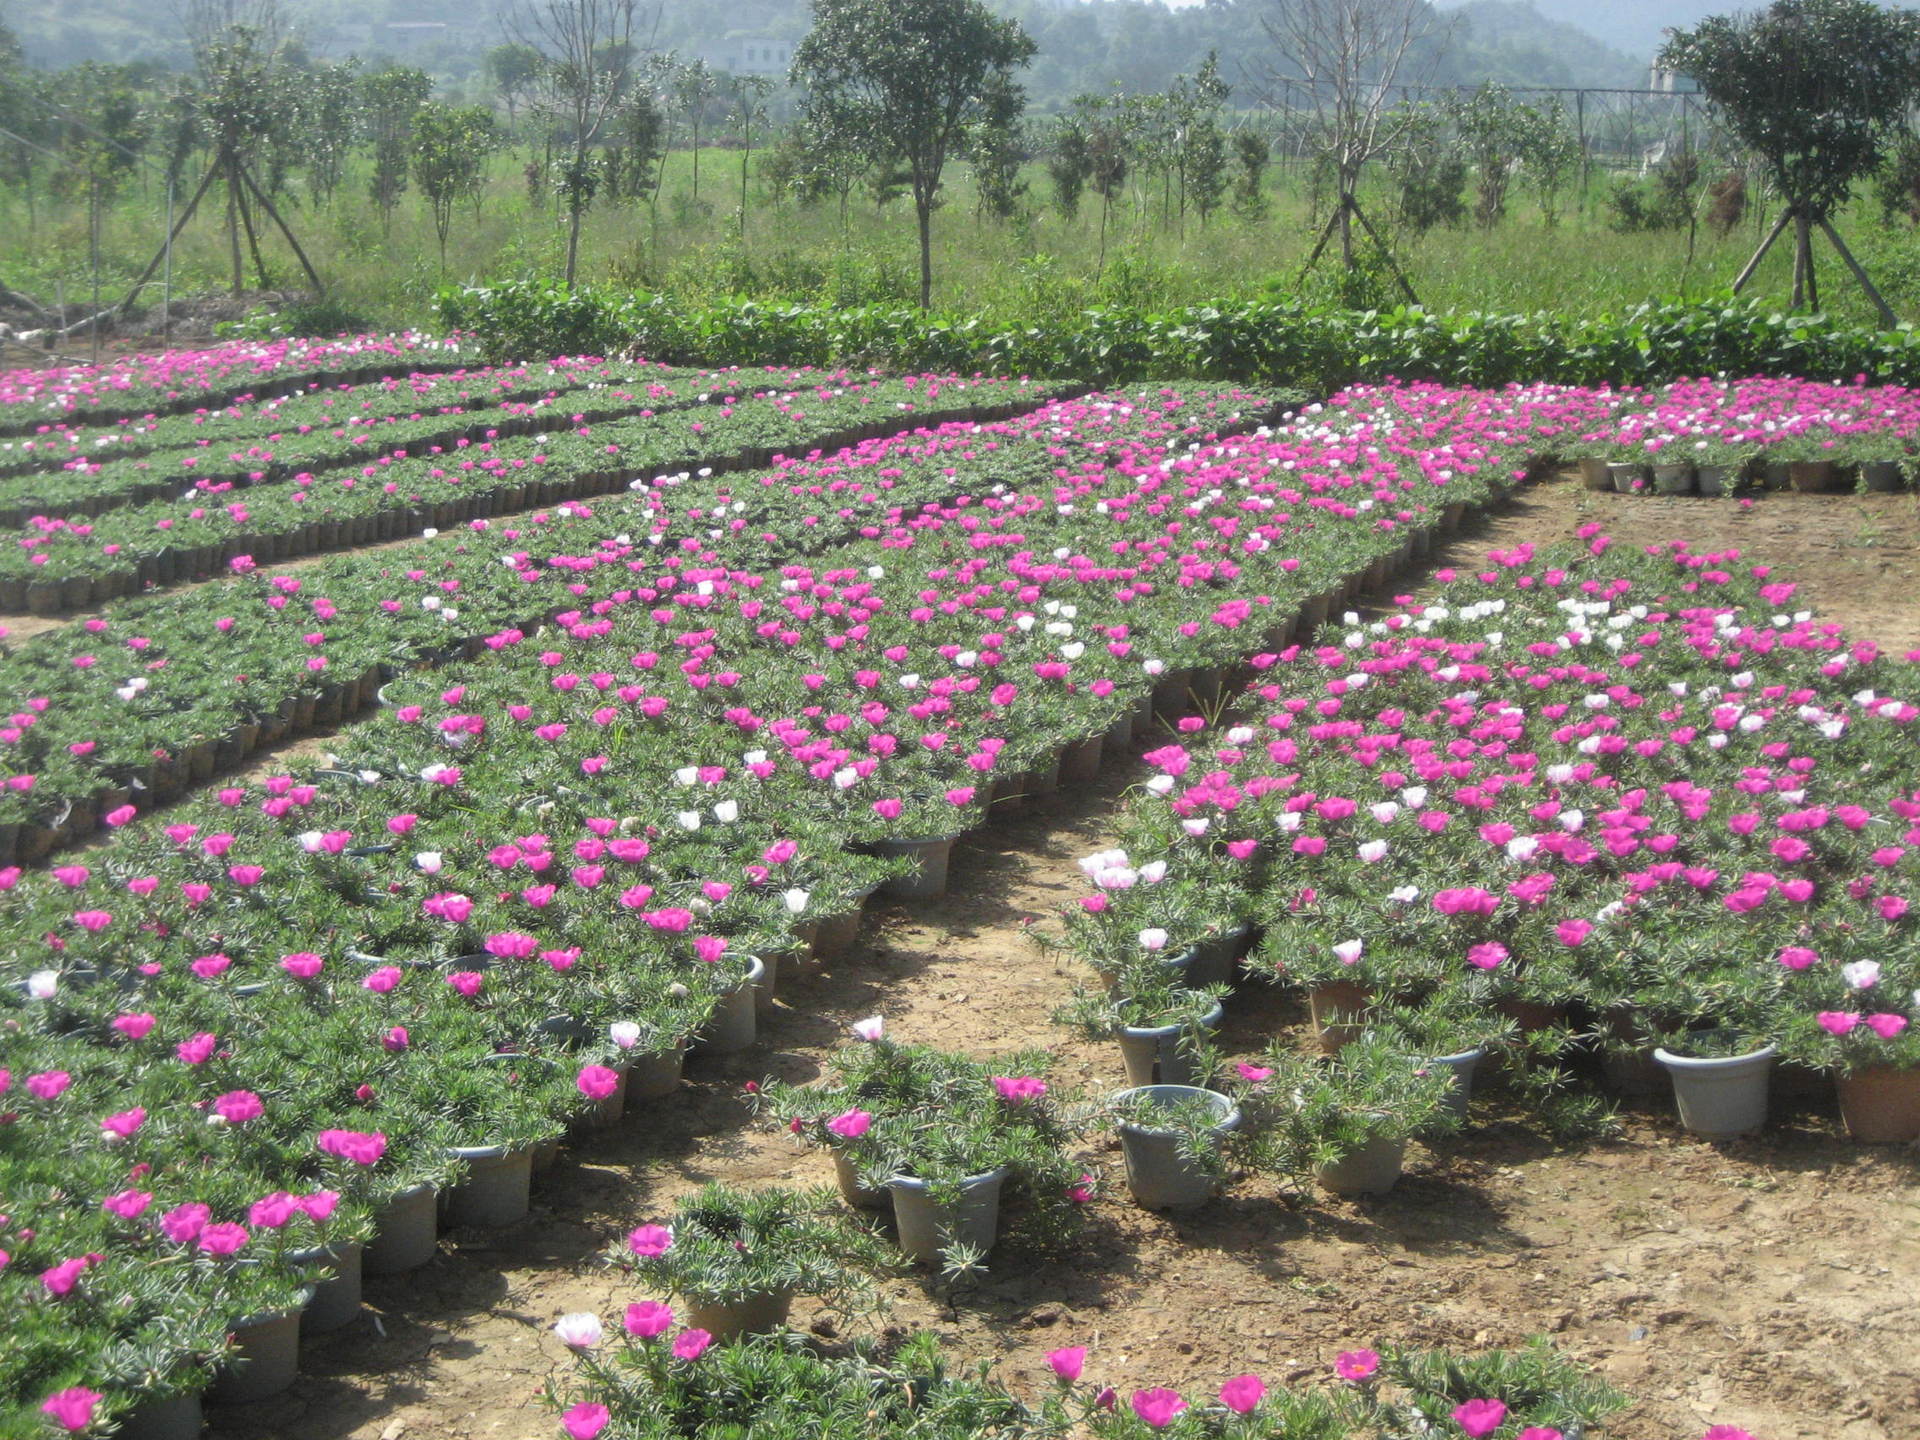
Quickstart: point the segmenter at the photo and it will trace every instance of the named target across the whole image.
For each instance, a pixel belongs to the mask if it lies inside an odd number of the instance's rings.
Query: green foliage
[[[492,111],[482,106],[460,107],[428,104],[416,113],[412,122],[412,173],[415,182],[432,207],[443,265],[454,205],[461,200],[478,200],[486,159],[499,142]]]
[[[382,214],[383,227],[390,230],[393,213],[408,185],[413,126],[418,112],[432,93],[432,80],[421,70],[396,67],[366,75],[360,82],[363,119],[373,154],[373,167],[369,184],[370,194]]]
[[[1708,17],[1692,30],[1675,30],[1659,56],[1661,64],[1695,78],[1740,141],[1758,155],[1789,205],[1815,219],[1827,217],[1847,199],[1854,184],[1875,169],[1888,142],[1920,88],[1920,19],[1912,11],[1884,9],[1868,0],[1777,0],[1767,11]]]

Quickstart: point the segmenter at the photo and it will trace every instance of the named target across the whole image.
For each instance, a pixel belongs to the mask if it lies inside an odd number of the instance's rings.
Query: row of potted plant
[[[1215,746],[1164,746],[1121,853],[1098,864],[1074,934],[1090,959],[1139,972],[1149,939],[1176,955],[1215,926],[1252,926],[1265,936],[1250,965],[1304,991],[1330,1044],[1376,1007],[1447,1002],[1500,1011],[1558,1049],[1585,1035],[1608,1049],[1620,1080],[1633,1081],[1660,1045],[1684,1075],[1717,1068],[1685,1064],[1732,1051],[1782,1059],[1843,1078],[1843,1111],[1855,1135],[1883,1140],[1920,1133],[1913,1020],[1920,970],[1908,916],[1920,801],[1904,762],[1916,709],[1890,661],[1792,605],[1793,587],[1730,555],[1618,555],[1590,529],[1587,550],[1498,553],[1431,603],[1324,635],[1318,647],[1284,652]],[[1751,1107],[1719,1118],[1689,1114],[1697,1129],[1737,1132],[1759,1123]],[[1880,1116],[1867,1105],[1903,1088],[1908,1097]]]
[[[462,357],[463,337],[456,332],[440,337],[407,330],[396,334],[324,338],[290,338],[265,342],[230,342],[198,350],[176,350],[120,356],[101,364],[0,370],[0,434],[25,434],[54,417],[72,423],[109,423],[130,413],[170,413],[223,404],[264,387],[304,387],[311,383],[356,383],[379,378],[401,367],[413,372],[474,366],[474,356]]]

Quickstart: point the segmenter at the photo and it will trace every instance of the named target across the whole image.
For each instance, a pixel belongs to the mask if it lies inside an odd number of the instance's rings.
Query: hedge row
[[[1252,301],[1149,312],[1121,307],[1088,309],[1071,324],[1025,325],[998,317],[879,306],[847,307],[738,301],[697,308],[663,295],[565,287],[547,280],[442,290],[436,308],[447,328],[473,332],[488,357],[629,352],[672,363],[698,359],[711,364],[876,364],[894,368],[1018,374],[1075,374],[1103,384],[1171,375],[1304,386],[1322,393],[1391,377],[1490,386],[1512,383],[1627,384],[1711,374],[1797,376],[1920,385],[1920,332],[1909,324],[1887,331],[1849,325],[1823,315],[1786,315],[1749,300],[1649,304],[1597,320],[1557,314],[1432,313],[1412,306],[1388,311],[1343,311]]]

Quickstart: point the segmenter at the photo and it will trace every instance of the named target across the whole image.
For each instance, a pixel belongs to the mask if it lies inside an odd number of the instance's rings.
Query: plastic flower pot
[[[1373,999],[1371,988],[1356,982],[1341,980],[1314,986],[1307,994],[1309,1012],[1319,1048],[1323,1053],[1335,1054],[1358,1037],[1364,1029],[1364,1011]]]
[[[446,1200],[448,1224],[455,1226],[502,1227],[524,1219],[530,1208],[532,1144],[513,1146],[504,1145],[451,1147],[450,1155],[466,1164],[467,1178],[449,1191]]]
[[[1447,1055],[1426,1058],[1425,1064],[1428,1069],[1444,1072],[1449,1083],[1444,1100],[1454,1114],[1464,1119],[1467,1115],[1476,1069],[1487,1053],[1484,1047],[1475,1047],[1468,1050]]]
[[[1647,1097],[1660,1093],[1667,1084],[1666,1074],[1654,1058],[1654,1046],[1647,1044],[1625,1051],[1610,1050],[1603,1052],[1601,1059],[1602,1073],[1607,1085],[1614,1093],[1628,1097]]]
[[[1114,720],[1102,737],[1102,758],[1110,754],[1116,756],[1123,754],[1131,745],[1134,732],[1134,713],[1130,710]]]
[[[120,1423],[114,1433],[121,1440],[197,1440],[204,1427],[204,1411],[201,1391],[192,1390],[174,1394],[154,1396],[141,1400]]]
[[[1788,461],[1788,482],[1793,490],[1803,493],[1828,493],[1839,488],[1837,467],[1834,462],[1825,460]]]
[[[752,981],[757,1019],[764,1019],[773,1014],[779,967],[779,956],[776,951],[757,957],[760,963],[760,974]]]
[[[1878,493],[1893,493],[1903,491],[1906,487],[1904,475],[1898,461],[1869,461],[1861,467],[1862,481],[1866,490]]]
[[[403,1273],[425,1264],[437,1255],[437,1192],[432,1185],[418,1185],[392,1196],[376,1219],[375,1237],[366,1245],[361,1261],[363,1273],[377,1275]]]
[[[1733,467],[1722,465],[1704,465],[1696,467],[1695,480],[1697,491],[1704,496],[1720,496],[1732,493],[1737,486],[1738,475]]]
[[[858,907],[840,914],[824,917],[817,922],[813,945],[814,958],[827,961],[840,959],[850,951],[857,941],[863,914]]]
[[[685,1296],[686,1322],[689,1327],[708,1331],[717,1342],[725,1343],[744,1336],[770,1333],[786,1328],[793,1297],[791,1290],[779,1289],[728,1302],[700,1300]]]
[[[757,1014],[756,989],[765,968],[759,958],[748,956],[745,975],[723,994],[718,1008],[698,1042],[699,1049],[711,1053],[735,1053],[749,1048],[757,1039]]]
[[[1180,1208],[1202,1204],[1219,1193],[1218,1176],[1181,1155],[1179,1132],[1128,1119],[1117,1125],[1129,1189],[1136,1203],[1148,1209]],[[1154,1085],[1117,1092],[1109,1102],[1117,1106],[1139,1100],[1166,1110],[1187,1102],[1204,1102],[1219,1119],[1209,1132],[1217,1141],[1239,1126],[1241,1116],[1230,1097],[1207,1089],[1183,1085]]]
[[[1029,795],[1037,797],[1058,793],[1061,780],[1061,757],[1056,754],[1049,759],[1037,763],[1025,773],[1025,789]]]
[[[626,1080],[626,1096],[629,1101],[657,1099],[672,1095],[678,1090],[683,1076],[686,1047],[684,1043],[676,1043],[669,1047],[631,1059]]]
[[[1224,933],[1197,942],[1191,947],[1192,961],[1187,970],[1187,984],[1195,989],[1233,981],[1236,963],[1249,947],[1252,937],[1251,928],[1243,925]]]
[[[1920,1069],[1878,1066],[1838,1076],[1837,1085],[1841,1114],[1850,1138],[1863,1143],[1901,1143],[1920,1139]]]
[[[1136,700],[1131,715],[1131,733],[1130,740],[1143,738],[1152,734],[1155,717],[1154,692],[1150,689],[1141,693]]]
[[[299,1345],[303,1307],[311,1291],[303,1292],[299,1302],[284,1308],[250,1315],[233,1322],[230,1332],[236,1350],[221,1366],[208,1393],[211,1400],[223,1404],[249,1403],[273,1397],[288,1388],[298,1376]]]
[[[532,1173],[537,1176],[547,1173],[557,1165],[561,1146],[561,1138],[556,1136],[535,1144],[532,1151],[531,1166]]]
[[[1316,1181],[1322,1188],[1339,1195],[1348,1196],[1385,1194],[1395,1186],[1402,1172],[1407,1141],[1404,1137],[1378,1137],[1368,1142],[1339,1161],[1316,1169]]]
[[[913,1177],[895,1176],[890,1183],[900,1247],[909,1257],[924,1263],[938,1263],[946,1246],[957,1242],[985,1254],[996,1242],[1001,1191],[1008,1172],[1004,1166],[960,1181],[961,1198],[950,1206],[934,1203],[927,1182]]]
[[[879,1210],[889,1208],[892,1196],[886,1187],[870,1187],[863,1183],[858,1169],[844,1152],[836,1149],[832,1153],[837,1187],[845,1202],[856,1209]]]
[[[1761,1129],[1767,1117],[1770,1072],[1776,1049],[1770,1044],[1757,1052],[1731,1058],[1698,1058],[1679,1055],[1660,1047],[1653,1056],[1671,1077],[1680,1120],[1685,1130],[1704,1135],[1737,1135]]]
[[[1583,488],[1589,491],[1610,491],[1613,487],[1606,462],[1596,457],[1583,457],[1578,462]]]
[[[1694,487],[1694,474],[1692,465],[1688,461],[1672,464],[1655,464],[1652,468],[1652,487],[1655,493],[1665,495],[1692,494]]]
[[[1609,463],[1608,472],[1615,491],[1619,493],[1632,493],[1645,488],[1648,467],[1638,462]]]
[[[1196,1078],[1193,1064],[1180,1042],[1190,1028],[1182,1023],[1158,1027],[1122,1027],[1117,1034],[1129,1083],[1136,1087],[1192,1084]],[[1216,1028],[1223,1017],[1223,1007],[1217,1004],[1198,1021],[1200,1029],[1209,1031]]]
[[[949,857],[954,836],[912,839],[891,839],[879,841],[875,846],[876,853],[885,857],[902,857],[914,860],[919,868],[906,875],[889,879],[880,886],[881,893],[901,898],[916,899],[937,898],[946,892]]]
[[[330,1246],[316,1247],[290,1253],[287,1258],[291,1263],[331,1273],[315,1275],[312,1296],[304,1313],[302,1329],[308,1335],[325,1334],[341,1328],[358,1318],[362,1302],[362,1268],[363,1246],[360,1241],[344,1241]]]
[[[1156,719],[1175,720],[1189,711],[1189,683],[1192,673],[1185,669],[1165,672],[1156,683],[1152,693],[1152,708]]]

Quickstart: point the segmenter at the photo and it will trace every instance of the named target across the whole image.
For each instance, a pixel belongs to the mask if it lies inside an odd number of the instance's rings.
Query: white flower
[[[27,992],[30,998],[39,999],[51,999],[59,992],[59,975],[57,971],[48,969],[34,972],[27,979]]]
[[[885,1028],[883,1016],[875,1015],[855,1022],[851,1028],[856,1038],[867,1043],[877,1042],[883,1037]]]
[[[1576,833],[1583,828],[1585,820],[1582,810],[1575,808],[1560,812],[1555,818],[1557,824],[1564,830],[1570,833]]]
[[[797,916],[804,912],[810,899],[810,891],[799,888],[790,888],[783,892],[782,898],[786,911],[791,915]]]
[[[1138,872],[1139,878],[1149,884],[1156,884],[1161,882],[1165,877],[1168,867],[1168,862],[1163,859],[1146,863],[1139,867]]]
[[[1879,962],[1870,960],[1859,960],[1841,966],[1841,975],[1851,987],[1857,990],[1864,990],[1872,987],[1880,980],[1881,966]]]
[[[1151,659],[1143,662],[1142,669],[1147,675],[1156,677],[1162,674],[1166,667],[1163,661],[1156,659]]]
[[[726,800],[716,804],[712,810],[715,819],[723,823],[731,824],[738,819],[739,809],[738,802],[731,800]]]
[[[1175,782],[1173,777],[1163,774],[1154,776],[1145,781],[1145,786],[1150,792],[1160,795],[1166,795],[1174,788]]]
[[[1384,859],[1389,849],[1387,841],[1375,839],[1359,844],[1357,851],[1358,857],[1363,863],[1372,864]]]
[[[1197,819],[1191,818],[1182,820],[1182,827],[1186,834],[1193,838],[1198,838],[1204,835],[1210,827],[1210,817],[1202,817]]]
[[[1231,745],[1242,746],[1252,741],[1255,733],[1251,727],[1243,726],[1235,726],[1226,731],[1226,738]]]
[[[1510,840],[1505,847],[1508,857],[1515,861],[1524,863],[1530,860],[1538,850],[1539,842],[1533,836],[1521,835]]]
[[[443,867],[443,856],[441,852],[417,852],[414,858],[414,863],[417,869],[429,876],[438,875]]]
[[[1428,797],[1428,789],[1424,786],[1405,787],[1401,792],[1401,799],[1409,809],[1418,810],[1424,806]]]
[[[1276,817],[1275,824],[1277,830],[1281,833],[1293,833],[1299,830],[1303,822],[1301,814],[1296,811],[1283,811]]]
[[[642,1033],[641,1028],[637,1023],[629,1021],[616,1021],[609,1024],[609,1036],[616,1047],[622,1050],[629,1050],[636,1046]]]
[[[1417,900],[1420,892],[1417,887],[1410,885],[1405,885],[1396,888],[1390,892],[1388,898],[1395,903],[1404,904],[1411,904]]]
[[[597,1316],[589,1312],[575,1312],[561,1316],[554,1326],[554,1332],[559,1339],[570,1348],[578,1350],[593,1349],[601,1343],[603,1331],[601,1322]]]
[[[1401,808],[1398,803],[1391,801],[1374,802],[1370,807],[1370,811],[1374,819],[1380,824],[1390,824],[1398,817]]]
[[[849,766],[835,771],[832,777],[834,783],[837,788],[843,790],[850,788],[858,782],[859,776],[857,770]]]
[[[312,854],[319,853],[323,846],[323,837],[321,832],[315,830],[300,833],[296,838],[301,849],[307,853]]]
[[[680,827],[690,832],[697,831],[701,824],[701,817],[698,811],[681,811],[676,813],[676,820]]]
[[[1138,941],[1142,948],[1151,952],[1156,952],[1164,948],[1168,941],[1168,932],[1160,928],[1145,928],[1138,933]]]
[[[690,765],[678,768],[674,772],[676,783],[683,786],[690,786],[696,783],[698,776],[698,767]]]
[[[1349,966],[1359,962],[1364,950],[1363,940],[1353,939],[1334,944],[1333,951],[1336,957],[1344,964]]]

